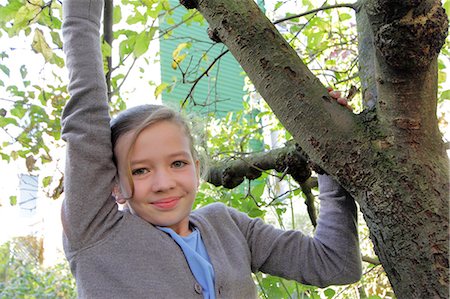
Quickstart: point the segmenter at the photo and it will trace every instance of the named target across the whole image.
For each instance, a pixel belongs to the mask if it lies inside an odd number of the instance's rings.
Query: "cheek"
[[[133,198],[139,198],[151,191],[149,189],[150,183],[147,182],[149,181],[141,180],[135,180],[137,181],[133,182]]]

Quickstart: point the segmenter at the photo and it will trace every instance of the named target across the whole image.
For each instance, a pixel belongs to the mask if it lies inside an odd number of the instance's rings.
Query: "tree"
[[[374,106],[357,115],[339,107],[330,100],[325,88],[304,64],[294,51],[252,0],[207,0],[203,1],[188,0],[180,2],[189,9],[195,8],[206,18],[215,39],[226,44],[275,114],[305,152],[328,173],[334,176],[354,197],[360,205],[371,232],[371,238],[398,298],[447,298],[449,294],[448,229],[449,163],[436,119],[437,89],[437,56],[447,36],[448,22],[446,14],[439,1],[390,1],[378,0],[360,1],[354,4],[359,27],[360,50],[364,58],[362,74],[364,100],[368,103],[377,101]]]
[[[359,44],[359,75],[366,109],[357,116],[331,102],[324,87],[299,58],[297,54],[261,13],[251,0],[183,1],[188,8],[196,8],[210,24],[210,33],[214,40],[223,42],[238,60],[254,84],[299,146],[289,144],[286,148],[251,157],[244,163],[220,161],[213,183],[233,188],[243,180],[258,177],[263,169],[275,169],[292,175],[307,191],[310,171],[305,162],[311,160],[337,179],[359,202],[370,229],[373,242],[398,298],[448,297],[448,162],[436,119],[437,55],[446,35],[447,19],[439,3],[432,1],[361,1],[341,6],[352,7],[356,13]],[[55,80],[43,86],[27,75],[27,66],[19,67],[23,82],[6,87],[13,98],[11,107],[0,109],[0,125],[19,146],[11,149],[7,142],[1,144],[0,153],[5,160],[24,158],[29,172],[52,160],[51,144],[59,144],[59,119],[62,107],[68,96],[58,68],[62,67],[60,30],[60,3],[56,1],[26,0],[10,0],[0,11],[0,31],[12,37],[22,33],[33,38],[32,49],[43,56],[48,64],[56,67]],[[117,61],[105,62],[110,88],[112,113],[126,106],[121,91],[129,71],[148,49],[150,41],[156,38],[156,25],[150,21],[165,13],[169,18],[172,10],[166,1],[139,1],[123,0],[121,4],[132,7],[133,13],[126,18],[127,27],[116,30],[112,35],[119,44]],[[119,6],[109,6],[109,25],[125,18]],[[105,26],[104,56],[109,58],[112,54],[109,26]],[[61,180],[54,180],[55,198],[61,193]],[[10,69],[1,60],[0,69],[8,76]],[[187,14],[186,20],[199,19],[193,10]],[[50,185],[52,178],[49,174],[43,180],[44,186]],[[0,57],[6,60],[9,52],[4,50]],[[250,214],[254,210],[248,198]],[[270,160],[270,155],[283,158]],[[10,128],[20,129],[16,135]],[[142,25],[138,30],[132,25]]]

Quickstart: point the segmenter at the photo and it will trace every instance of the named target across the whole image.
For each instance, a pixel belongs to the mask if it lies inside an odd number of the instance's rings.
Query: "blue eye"
[[[137,168],[139,169],[132,170],[132,174],[133,176],[136,175],[136,176],[141,175],[148,173],[148,170],[144,168]]]
[[[187,165],[187,163],[182,161],[176,161],[172,163],[172,166],[175,168],[181,168],[186,165]]]

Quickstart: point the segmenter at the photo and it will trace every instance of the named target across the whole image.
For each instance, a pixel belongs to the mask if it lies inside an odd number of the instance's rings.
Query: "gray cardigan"
[[[110,137],[109,116],[99,37],[100,22],[103,0],[65,0],[63,4],[63,25],[64,47],[70,80],[69,87],[71,98],[65,107],[62,120],[63,128],[62,135],[67,144],[65,176],[65,197],[62,208],[63,236],[65,253],[76,281],[79,298],[202,298],[201,289],[192,274],[180,248],[169,236],[137,216],[119,210],[111,195],[116,169],[114,164]],[[340,186],[327,176],[319,176],[321,207],[319,223],[314,237],[308,237],[298,231],[282,231],[264,223],[259,219],[251,219],[245,214],[218,203],[210,205],[192,212],[191,221],[200,231],[215,271],[215,291],[217,298],[255,298],[257,293],[251,274],[260,271],[305,283],[323,287],[332,284],[346,284],[359,280],[361,273],[361,268],[356,223],[356,207],[354,201]]]

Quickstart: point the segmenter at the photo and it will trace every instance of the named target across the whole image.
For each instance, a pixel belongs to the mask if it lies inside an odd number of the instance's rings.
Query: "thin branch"
[[[23,101],[21,100],[13,100],[4,98],[0,98],[1,101],[3,101],[15,103],[19,101]],[[28,106],[32,105],[27,103],[22,103],[25,105],[30,105]]]
[[[113,33],[113,0],[106,0],[104,3],[104,21],[103,32],[104,38],[103,36],[104,41],[112,48],[113,38],[114,40]],[[112,68],[112,59],[111,55],[106,57],[107,67],[106,80],[107,88],[108,100],[111,101],[112,94],[111,89],[111,78],[113,69]]]
[[[210,70],[215,64],[218,61],[226,54],[230,51],[228,50],[226,50],[223,52],[213,60],[213,61],[208,67],[194,82],[190,89],[188,94],[185,98],[181,105],[181,109],[184,107],[187,102],[188,98],[190,98],[196,86],[204,76],[206,76]]]
[[[124,77],[122,81],[117,88],[113,91],[111,95],[113,95],[119,92],[120,89],[126,80],[135,64],[137,60],[137,58],[134,58],[134,59],[131,66],[130,67]]]
[[[378,258],[379,257],[372,257],[366,256],[362,256],[362,261],[375,265],[380,265],[381,263]]]
[[[170,27],[169,27],[163,31],[161,31],[158,37],[158,39],[163,37],[164,35],[182,25],[191,19],[195,17],[198,13],[197,11],[194,13],[189,17],[181,22],[174,25]]]
[[[307,210],[311,223],[315,229],[317,225],[317,214],[315,205],[314,200],[315,202],[315,198],[311,191],[313,185],[310,177],[308,180],[302,183],[300,183],[300,186],[302,191],[305,196],[305,203],[307,207]]]
[[[29,20],[28,19],[28,24],[31,24],[34,20],[38,19],[37,18],[42,12],[45,8],[49,8],[49,14],[50,18],[52,18],[52,14],[50,8],[54,0],[51,0],[43,5],[42,6],[38,4],[33,3],[29,0],[27,0],[27,3],[33,6],[41,7],[40,8],[40,10],[36,13],[34,17]]]
[[[290,16],[277,20],[273,22],[274,25],[283,22],[293,19],[316,13],[320,11],[337,8],[345,8],[343,7],[354,9],[352,10],[357,10],[356,3],[351,3],[347,4],[339,4],[327,6],[323,6],[319,8],[315,9],[299,14]]]

